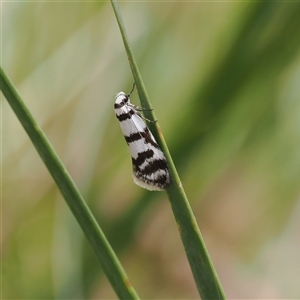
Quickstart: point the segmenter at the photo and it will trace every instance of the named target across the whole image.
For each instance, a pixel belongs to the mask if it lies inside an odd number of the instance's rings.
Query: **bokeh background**
[[[228,299],[300,299],[300,117],[300,3],[258,2],[171,2],[123,1],[120,5],[128,35],[147,90],[213,262]],[[114,248],[138,294],[144,299],[192,299],[199,298],[166,194],[145,191],[132,183],[130,155],[113,111],[114,95],[121,90],[129,93],[133,80],[110,2],[21,2],[1,2],[2,41],[1,48],[3,66],[70,173]],[[117,297],[102,272],[100,265],[45,167],[5,99],[2,99],[2,299],[113,299]],[[132,102],[139,105],[136,91],[132,96]]]

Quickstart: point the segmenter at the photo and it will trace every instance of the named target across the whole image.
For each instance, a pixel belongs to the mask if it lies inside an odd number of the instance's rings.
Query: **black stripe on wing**
[[[116,116],[120,122],[124,121],[128,119],[131,119],[132,115],[136,114],[135,113],[131,108],[128,112],[129,113],[125,113],[118,115],[117,113]]]
[[[136,159],[132,158],[132,159],[133,168],[134,172],[137,172],[148,175],[153,174],[160,170],[164,170],[164,171],[168,172],[168,168],[167,163],[164,157],[162,158],[153,158],[154,156],[154,151],[150,149],[149,150],[142,152],[138,153],[138,157]],[[146,165],[142,169],[141,166],[146,162],[144,161],[148,160]]]
[[[129,136],[124,136],[127,143],[127,144],[132,143],[136,141],[140,141],[138,140],[143,139],[145,140],[145,145],[146,143],[150,144],[157,149],[160,149],[158,145],[150,133],[149,129],[146,127],[145,126],[144,131],[142,131],[130,134]]]

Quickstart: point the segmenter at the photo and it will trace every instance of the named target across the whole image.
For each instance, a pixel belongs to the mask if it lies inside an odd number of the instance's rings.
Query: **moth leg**
[[[155,123],[159,120],[155,120],[153,121],[143,116],[138,112],[136,110],[136,114],[141,118],[151,123]]]
[[[151,111],[154,109],[152,108],[145,108],[137,106],[131,103],[128,103],[126,104],[137,111]]]

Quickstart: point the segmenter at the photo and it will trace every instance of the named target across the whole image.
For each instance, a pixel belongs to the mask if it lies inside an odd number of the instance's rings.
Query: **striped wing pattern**
[[[134,182],[138,185],[149,190],[154,190],[158,191],[165,190],[170,184],[170,174],[164,154],[160,148],[151,132],[142,119],[139,113],[136,109],[135,106],[130,103],[129,95],[127,95],[123,92],[121,92],[116,95],[116,100],[114,105],[116,116],[119,120],[121,129],[129,148],[132,159],[133,175]]]

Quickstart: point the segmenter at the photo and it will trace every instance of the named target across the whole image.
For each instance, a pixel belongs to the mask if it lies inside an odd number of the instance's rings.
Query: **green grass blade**
[[[1,68],[0,70],[1,86],[2,92],[18,118],[45,164],[61,192],[76,219],[80,225],[93,249],[100,261],[104,271],[113,288],[120,299],[139,299],[134,289],[130,284],[128,278],[123,269],[115,254],[94,217],[79,192],[77,188],[41,129],[37,124],[14,87],[12,83]]]
[[[202,299],[225,299],[224,293],[207,251],[199,229],[195,218],[188,201],[164,138],[159,127],[158,122],[149,125],[152,131],[166,156],[170,170],[172,181],[172,185],[167,191],[171,204],[174,216],[178,225],[180,234],[193,275],[199,292]],[[141,77],[140,73],[129,44],[124,25],[116,0],[111,0],[112,5],[120,30],[132,73],[135,81],[142,106],[146,108],[151,108],[151,104]],[[152,120],[157,120],[153,111],[146,113],[146,117]]]

